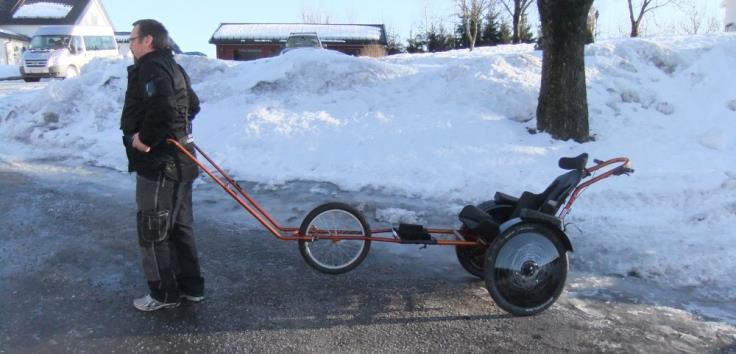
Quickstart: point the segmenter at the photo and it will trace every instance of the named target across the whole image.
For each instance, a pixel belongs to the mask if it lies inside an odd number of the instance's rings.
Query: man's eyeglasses
[[[137,36],[135,37],[130,37],[128,38],[129,42],[133,42],[133,41],[138,39],[142,37],[141,36]]]

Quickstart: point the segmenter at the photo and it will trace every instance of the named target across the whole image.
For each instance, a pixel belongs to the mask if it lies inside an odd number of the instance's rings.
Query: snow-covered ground
[[[572,270],[586,274],[580,285],[609,286],[605,276],[639,277],[665,288],[686,291],[696,301],[736,305],[736,230],[736,120],[736,34],[713,35],[604,41],[587,47],[586,56],[590,125],[596,141],[584,144],[556,141],[545,134],[532,135],[540,79],[542,54],[530,45],[508,46],[434,54],[393,56],[381,59],[356,58],[329,51],[299,50],[282,56],[250,62],[231,62],[187,55],[177,58],[189,73],[204,105],[194,124],[197,143],[240,179],[277,185],[295,180],[329,181],[349,191],[367,187],[402,196],[429,196],[449,200],[445,208],[460,209],[462,205],[489,199],[497,189],[514,195],[526,190],[539,192],[562,171],[557,168],[557,158],[587,152],[594,158],[630,157],[637,172],[632,176],[612,178],[588,188],[566,220],[574,224],[567,229],[577,252],[572,255]],[[96,60],[88,65],[77,79],[50,82],[44,89],[0,96],[0,158],[11,161],[52,158],[125,170],[126,163],[118,127],[130,59]],[[390,219],[402,210],[385,210]],[[736,312],[723,316],[736,322]]]

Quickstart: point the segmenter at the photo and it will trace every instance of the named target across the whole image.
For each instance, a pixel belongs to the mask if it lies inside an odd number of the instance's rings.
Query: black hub
[[[522,275],[527,277],[531,277],[536,273],[539,268],[539,265],[535,262],[531,260],[525,261],[521,268],[521,273]]]
[[[565,256],[551,240],[542,234],[534,232],[527,232],[518,234],[504,242],[495,257],[493,264],[494,285],[503,299],[513,306],[524,308],[531,308],[544,307],[558,296],[560,288],[564,283],[567,267]]]

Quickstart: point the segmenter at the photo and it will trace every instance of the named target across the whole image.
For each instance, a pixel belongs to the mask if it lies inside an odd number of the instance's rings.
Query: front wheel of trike
[[[568,260],[565,247],[556,232],[544,225],[529,223],[524,223],[513,226],[497,237],[491,244],[486,255],[485,272],[486,287],[496,304],[504,310],[516,316],[528,316],[537,314],[549,308],[559,297],[564,287],[568,269]]]
[[[299,234],[307,237],[311,240],[299,240],[299,249],[302,256],[309,265],[321,272],[331,274],[339,274],[347,272],[355,268],[364,260],[370,248],[370,229],[363,216],[355,209],[345,203],[327,203],[312,210],[305,218],[301,225]]]

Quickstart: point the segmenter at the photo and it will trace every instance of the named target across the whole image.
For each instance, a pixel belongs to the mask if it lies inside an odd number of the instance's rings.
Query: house
[[[724,0],[723,5],[725,8],[725,13],[724,22],[725,26],[724,30],[727,32],[736,32],[736,0]]]
[[[0,28],[29,37],[33,35],[40,26],[53,25],[72,25],[114,27],[100,0],[0,0]]]
[[[0,29],[0,64],[11,65],[16,65],[20,64],[22,53],[28,46],[30,39],[29,37],[10,31]]]
[[[118,32],[114,32],[116,42],[118,46],[118,50],[121,55],[125,57],[133,56],[130,52],[130,32]]]
[[[317,32],[324,48],[338,51],[351,55],[363,55],[377,46],[384,52],[387,44],[386,34],[384,25],[376,24],[294,24],[272,23],[222,23],[212,36],[209,43],[216,45],[216,55],[218,59],[237,60],[253,60],[273,56],[279,54],[284,44],[291,33]]]

